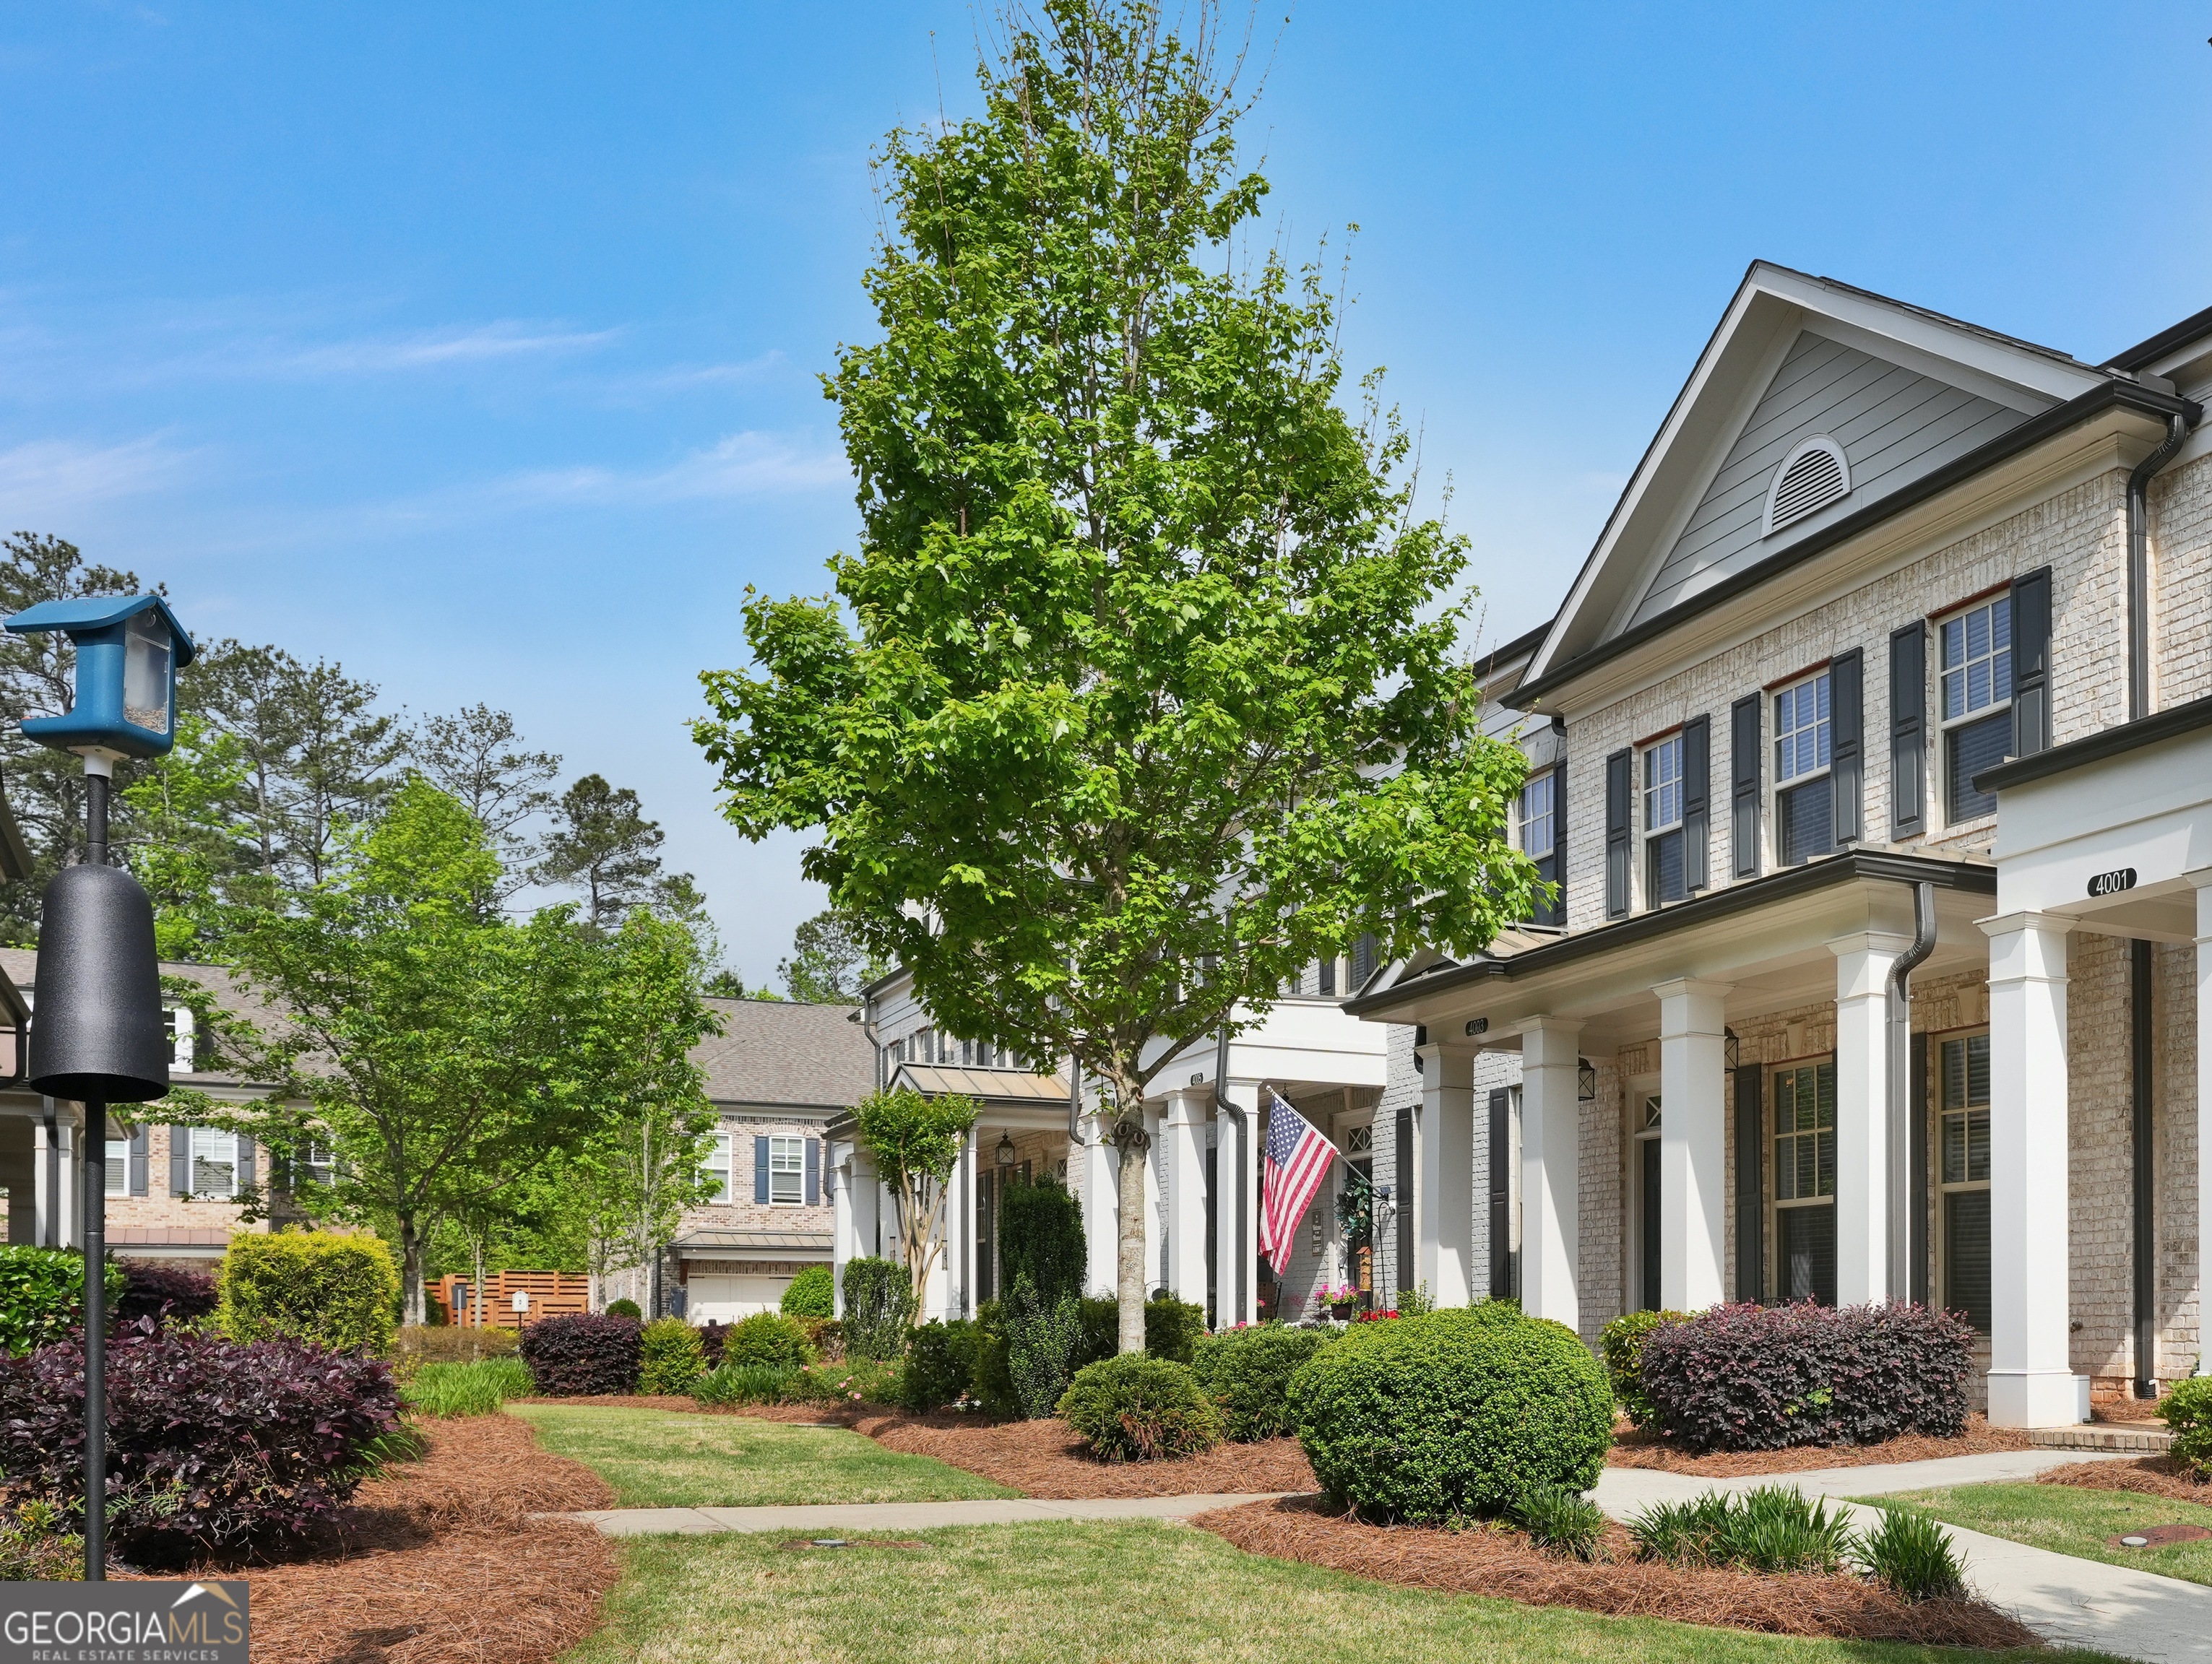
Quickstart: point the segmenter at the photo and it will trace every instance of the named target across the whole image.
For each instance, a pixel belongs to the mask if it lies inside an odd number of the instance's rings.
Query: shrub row
[[[0,1345],[9,1356],[21,1357],[39,1347],[62,1341],[82,1326],[85,1262],[81,1252],[19,1246],[0,1249]],[[111,1260],[105,1273],[106,1297],[111,1309],[119,1310],[127,1292],[126,1272]]]
[[[400,1291],[399,1276],[389,1248],[381,1240],[367,1233],[289,1232],[237,1235],[224,1256],[218,1276],[220,1302],[216,1317],[224,1333],[242,1343],[284,1336],[331,1348],[357,1348],[380,1354],[390,1346]]]
[[[1192,1369],[1200,1388],[1220,1411],[1227,1438],[1247,1442],[1289,1434],[1295,1430],[1287,1398],[1291,1375],[1329,1345],[1331,1337],[1321,1332],[1266,1324],[1224,1330],[1200,1339],[1194,1348]]]
[[[1685,1321],[1651,1328],[1642,1341],[1640,1386],[1665,1432],[1691,1450],[1760,1450],[1813,1444],[1869,1444],[1908,1433],[1954,1437],[1966,1426],[1973,1334],[1963,1319],[1911,1304],[1824,1308],[1808,1303],[1770,1308],[1743,1304],[1717,1307]]]
[[[524,1330],[519,1349],[539,1394],[551,1397],[629,1394],[636,1388],[642,1345],[641,1324],[630,1317],[604,1314],[579,1314],[545,1318]]]
[[[2212,1376],[2198,1376],[2181,1381],[2159,1406],[2157,1413],[2165,1420],[2174,1435],[2170,1453],[2174,1461],[2203,1479],[2212,1479]]]

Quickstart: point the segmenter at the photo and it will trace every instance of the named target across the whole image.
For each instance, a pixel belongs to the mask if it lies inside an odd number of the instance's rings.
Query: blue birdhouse
[[[73,708],[64,714],[24,720],[23,734],[56,750],[150,759],[167,753],[174,744],[175,673],[195,657],[195,646],[161,596],[75,598],[43,602],[5,621],[7,631],[22,635],[61,629],[76,648]]]

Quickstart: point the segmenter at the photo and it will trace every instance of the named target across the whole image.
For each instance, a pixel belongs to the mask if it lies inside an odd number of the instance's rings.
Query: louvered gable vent
[[[1803,519],[1849,494],[1848,465],[1840,446],[1824,436],[1806,440],[1778,467],[1768,501],[1766,531],[1771,535]]]

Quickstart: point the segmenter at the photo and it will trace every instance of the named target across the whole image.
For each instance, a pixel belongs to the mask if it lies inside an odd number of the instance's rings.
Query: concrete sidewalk
[[[2212,1664],[2212,1588],[2015,1543],[1946,1525],[1974,1592],[2053,1642],[2161,1664]],[[1609,1515],[1624,1520],[1656,1502],[1686,1500],[1713,1491],[1741,1491],[1760,1485],[1795,1486],[1808,1495],[1840,1498],[1973,1484],[2028,1481],[2047,1468],[2097,1457],[2076,1449],[2036,1450],[1717,1479],[1645,1469],[1607,1468],[1591,1496]],[[1880,1525],[1879,1509],[1845,1502],[1856,1524],[1864,1531]]]
[[[829,1504],[732,1508],[668,1508],[581,1511],[562,1516],[592,1523],[607,1535],[781,1532],[816,1535],[899,1531],[1046,1520],[1183,1519],[1200,1513],[1272,1498],[1283,1493],[1241,1493],[1123,1498],[1073,1499],[1020,1498],[926,1503]]]

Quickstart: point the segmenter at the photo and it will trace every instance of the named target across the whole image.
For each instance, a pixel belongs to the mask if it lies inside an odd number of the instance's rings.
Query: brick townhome
[[[1595,1335],[1619,1311],[1738,1300],[1928,1298],[1968,1314],[1987,1340],[1987,1404],[2000,1424],[2045,1426],[2078,1418],[2091,1390],[2150,1392],[2199,1368],[2209,1100],[2200,1029],[2212,1011],[2212,434],[2197,425],[2212,374],[2212,311],[2096,365],[1840,284],[1762,264],[1752,267],[1553,621],[1491,681],[1541,752],[1521,818],[1529,839],[1563,866],[1563,917],[1461,964],[1429,952],[1384,969],[1347,1007],[1371,1022],[1418,1026],[1419,1077],[1391,1089],[1418,1154],[1413,1266],[1447,1301],[1516,1287],[1528,1309]]]

